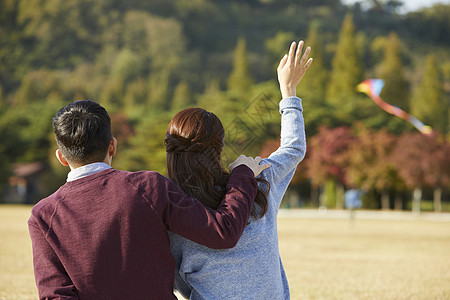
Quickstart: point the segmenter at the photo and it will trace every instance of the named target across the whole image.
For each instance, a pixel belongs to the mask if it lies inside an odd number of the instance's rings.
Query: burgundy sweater
[[[198,201],[187,196],[175,183],[155,172],[128,172],[109,169],[65,184],[50,196],[40,201],[33,209],[28,223],[33,249],[33,258],[35,277],[40,299],[174,299],[173,288],[175,263],[169,247],[168,230],[211,248],[231,248],[236,244],[246,225],[252,208],[257,189],[256,182],[250,169],[244,165],[234,169],[227,186],[227,193],[219,208],[215,211],[205,207]]]

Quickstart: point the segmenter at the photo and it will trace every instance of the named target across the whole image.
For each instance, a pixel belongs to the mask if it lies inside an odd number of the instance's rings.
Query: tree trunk
[[[422,188],[420,187],[415,187],[413,193],[412,208],[412,212],[415,213],[420,213],[420,204],[422,196]]]
[[[435,212],[441,212],[441,204],[442,190],[439,186],[439,188],[435,188],[433,193],[434,209]]]
[[[383,189],[381,193],[381,206],[382,210],[388,210],[390,209],[389,196],[389,190],[385,189]]]
[[[343,184],[338,182],[336,185],[336,209],[343,209],[344,207],[344,198],[345,190]]]
[[[321,204],[320,203],[320,186],[317,186],[311,185],[311,203],[313,207],[317,206],[318,208]]]
[[[294,208],[299,207],[299,198],[298,194],[295,190],[291,189],[290,188],[288,195],[288,208]]]
[[[334,180],[332,179],[328,179],[325,184],[324,191],[325,196],[324,199],[325,205],[327,208],[331,208],[336,206],[336,184]]]
[[[400,192],[396,191],[395,197],[394,208],[396,210],[401,210],[403,209],[402,205],[403,206],[401,194]]]
[[[327,205],[326,189],[326,185],[324,185],[320,187],[319,196],[319,206],[322,207],[326,207]]]

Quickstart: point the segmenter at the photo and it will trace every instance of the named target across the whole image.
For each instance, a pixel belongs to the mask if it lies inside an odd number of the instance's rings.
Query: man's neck
[[[84,177],[100,172],[107,169],[110,169],[111,167],[110,165],[104,162],[99,162],[97,163],[87,164],[71,170],[68,174],[67,180],[68,182],[83,178]]]

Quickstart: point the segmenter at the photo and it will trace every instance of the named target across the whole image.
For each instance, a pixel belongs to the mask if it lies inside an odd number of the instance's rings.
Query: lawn
[[[292,299],[435,299],[450,299],[450,222],[418,220],[358,220],[350,227],[348,220],[342,219],[279,217],[280,250],[290,284]],[[0,300],[27,299],[37,299],[32,270],[31,248],[26,223],[31,207],[25,206],[12,206],[0,205]]]

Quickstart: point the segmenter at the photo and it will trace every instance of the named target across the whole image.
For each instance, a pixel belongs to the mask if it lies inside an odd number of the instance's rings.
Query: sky
[[[421,8],[426,7],[432,6],[433,4],[438,3],[450,4],[450,0],[401,0],[404,4],[403,11],[401,12],[407,12],[414,11]],[[362,2],[362,0],[340,0],[344,3],[347,4],[357,2]]]

